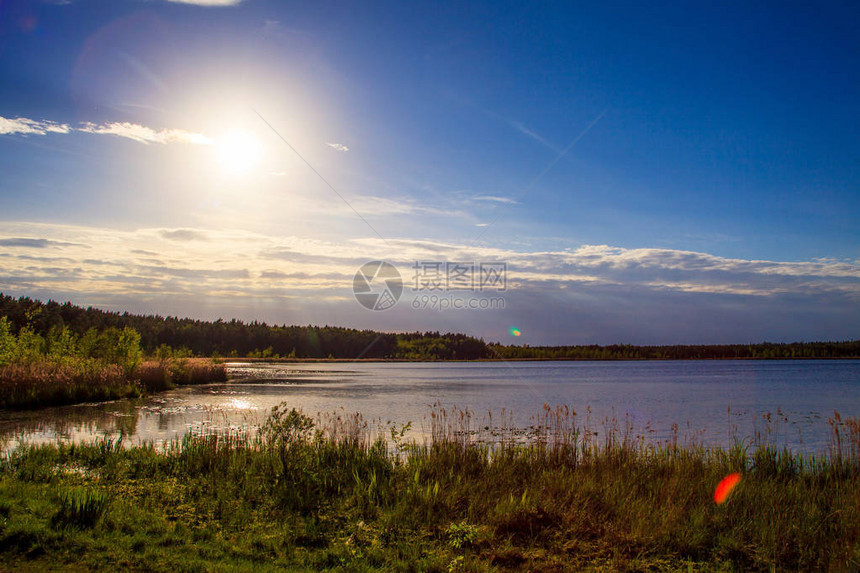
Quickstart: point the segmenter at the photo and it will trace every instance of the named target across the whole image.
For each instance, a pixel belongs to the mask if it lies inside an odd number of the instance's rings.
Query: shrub
[[[449,525],[445,532],[448,538],[448,544],[457,549],[471,547],[477,539],[478,532],[477,528],[464,520],[458,523],[453,523]]]
[[[294,408],[287,410],[284,403],[274,407],[274,408],[261,429],[262,438],[266,443],[283,448],[288,448],[293,445],[308,442],[312,434],[314,427],[313,419]]]

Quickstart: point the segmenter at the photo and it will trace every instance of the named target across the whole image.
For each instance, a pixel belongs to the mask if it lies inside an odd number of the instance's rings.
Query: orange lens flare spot
[[[724,503],[734,489],[741,481],[741,473],[732,473],[721,480],[717,486],[714,495],[714,501],[718,504]]]

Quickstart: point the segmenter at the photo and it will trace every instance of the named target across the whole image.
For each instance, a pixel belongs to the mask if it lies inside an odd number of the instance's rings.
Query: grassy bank
[[[0,567],[198,571],[272,570],[405,571],[597,570],[674,571],[846,571],[860,568],[860,422],[834,420],[834,447],[828,458],[806,458],[770,448],[725,450],[651,445],[612,431],[597,444],[593,435],[569,425],[570,417],[549,411],[538,437],[525,445],[504,439],[493,447],[471,443],[456,417],[435,417],[430,444],[401,444],[403,432],[391,427],[389,442],[373,440],[361,418],[332,418],[321,425],[295,411],[278,410],[258,437],[213,436],[184,439],[160,451],[152,447],[122,448],[110,441],[84,446],[44,446],[19,449],[0,464]],[[742,480],[726,502],[718,506],[713,497],[716,484],[731,472],[741,472]]]

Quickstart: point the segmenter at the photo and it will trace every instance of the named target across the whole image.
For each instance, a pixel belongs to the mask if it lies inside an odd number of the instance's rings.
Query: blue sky
[[[143,312],[406,330],[460,330],[493,340],[533,343],[681,343],[857,338],[860,321],[859,41],[860,8],[847,2],[817,5],[648,3],[635,7],[608,4],[459,2],[435,3],[114,0],[25,2],[2,0],[0,9],[0,291]],[[410,309],[407,296],[391,311],[366,311],[352,298],[352,277],[361,262],[377,259],[394,261],[409,284],[412,260],[505,260],[509,267],[504,309],[433,312]],[[280,138],[284,137],[333,188],[329,188]],[[514,341],[506,334],[513,325],[524,333]]]

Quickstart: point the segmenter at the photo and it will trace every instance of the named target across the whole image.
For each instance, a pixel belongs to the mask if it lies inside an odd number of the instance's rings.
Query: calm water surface
[[[231,383],[182,388],[141,399],[12,413],[0,411],[0,443],[12,448],[22,442],[83,441],[103,436],[123,436],[130,442],[146,441],[163,442],[186,434],[225,430],[254,432],[273,406],[284,402],[309,414],[358,412],[374,426],[412,422],[413,436],[419,439],[430,429],[429,413],[432,407],[469,409],[473,429],[499,425],[503,408],[507,422],[524,429],[533,424],[545,405],[567,405],[577,413],[576,422],[601,433],[613,417],[622,428],[628,422],[649,440],[671,440],[676,423],[679,441],[692,440],[709,445],[729,445],[732,434],[741,439],[765,434],[768,426],[762,415],[772,413],[768,435],[775,444],[810,453],[825,453],[830,443],[831,428],[827,421],[837,409],[842,417],[860,417],[860,360],[843,361],[742,361],[407,363],[230,364]]]

